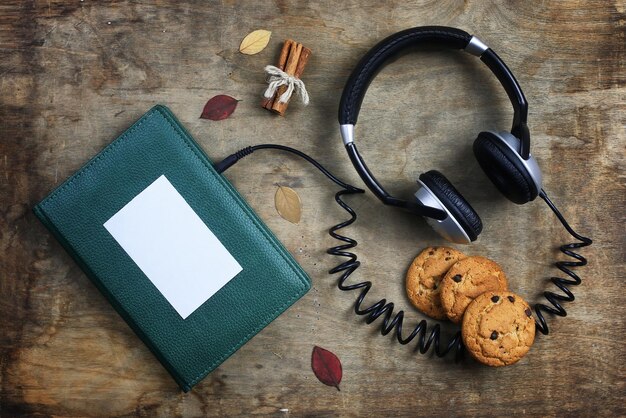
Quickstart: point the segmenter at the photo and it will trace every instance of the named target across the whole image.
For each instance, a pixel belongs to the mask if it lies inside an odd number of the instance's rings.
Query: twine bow
[[[271,99],[274,95],[280,86],[287,86],[287,88],[283,94],[279,98],[279,103],[287,103],[296,89],[304,105],[308,105],[309,101],[309,96],[306,90],[304,82],[298,78],[288,74],[277,67],[271,65],[267,65],[264,70],[269,76],[268,81],[269,85],[264,93],[264,98]]]

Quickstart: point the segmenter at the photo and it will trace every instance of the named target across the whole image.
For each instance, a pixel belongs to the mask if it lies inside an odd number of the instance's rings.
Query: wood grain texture
[[[443,415],[624,416],[626,391],[624,181],[626,125],[625,10],[623,2],[610,0],[526,1],[344,1],[340,2],[270,1],[247,2],[165,1],[144,2],[3,0],[0,11],[0,416],[31,415],[80,416],[288,416],[412,416]],[[539,336],[529,355],[516,365],[496,371],[467,361],[459,365],[417,354],[361,322],[351,311],[355,296],[338,290],[327,270],[339,262],[324,253],[333,242],[326,229],[346,216],[331,199],[335,190],[328,181],[297,159],[263,150],[226,172],[228,177],[313,278],[314,289],[186,395],[185,395],[31,212],[31,207],[157,102],[168,105],[212,158],[216,160],[244,146],[269,141],[294,146],[317,157],[339,176],[357,185],[361,184],[343,149],[335,120],[341,89],[358,58],[383,37],[407,27],[433,24],[456,26],[471,31],[496,50],[518,77],[529,101],[533,151],[543,169],[546,190],[578,231],[594,238],[595,244],[582,252],[590,259],[566,318],[549,318],[551,336]],[[435,168],[445,173],[481,215],[486,228],[478,242],[463,251],[492,258],[505,268],[512,289],[532,303],[541,301],[560,245],[569,240],[543,203],[516,206],[497,194],[473,158],[470,145],[480,130],[508,128],[512,112],[504,94],[485,68],[473,58],[460,53],[427,51],[401,57],[381,72],[365,98],[358,128],[360,150],[379,178],[394,194],[410,196],[419,173]],[[363,264],[356,277],[373,280],[372,299],[384,297],[406,310],[410,323],[422,319],[403,294],[403,276],[413,257],[426,245],[444,244],[421,219],[384,207],[370,195],[351,198],[360,218],[349,234],[359,239],[358,255]],[[257,106],[265,87],[263,65],[274,63],[285,38],[293,38],[315,51],[304,77],[312,102],[308,108],[294,102],[283,119]],[[309,364],[314,344],[329,349],[342,359],[344,374],[340,392],[316,381]],[[276,214],[273,203],[276,185],[290,186],[303,198],[303,216],[299,226],[289,223]],[[224,93],[242,100],[234,116],[219,123],[197,119],[207,98]],[[274,32],[269,47],[254,57],[236,51],[243,36],[260,26]]]

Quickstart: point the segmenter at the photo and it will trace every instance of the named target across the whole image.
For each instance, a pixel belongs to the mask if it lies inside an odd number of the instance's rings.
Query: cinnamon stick
[[[300,44],[296,44],[300,47],[300,50],[295,68],[290,73],[289,62],[284,71],[293,76],[300,78],[302,74],[310,56],[312,52],[309,48],[304,47]],[[279,100],[280,95],[286,90],[286,86],[281,86],[278,90],[274,98],[273,103],[271,109],[283,117],[289,102],[283,103],[282,104]]]
[[[292,39],[287,39],[284,43],[279,57],[277,67],[284,71],[287,59],[290,51],[291,45],[295,43]],[[273,98],[263,98],[262,103],[261,101],[261,106],[269,110],[272,108]]]
[[[302,45],[294,41],[290,48],[289,55],[285,67],[284,71],[290,75],[294,75],[297,65],[302,49]],[[271,110],[275,111],[275,106],[278,102],[281,95],[286,91],[287,87],[286,86],[282,86],[277,89],[274,97]]]

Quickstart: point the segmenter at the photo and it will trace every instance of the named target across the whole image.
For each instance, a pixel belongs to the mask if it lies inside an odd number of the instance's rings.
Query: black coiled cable
[[[574,267],[581,267],[587,264],[586,258],[571,250],[585,247],[593,244],[591,239],[580,235],[573,230],[542,188],[539,195],[554,213],[567,232],[580,242],[565,244],[560,247],[560,252],[578,261],[558,261],[554,264],[557,268],[570,277],[570,279],[557,277],[552,276],[550,280],[566,295],[557,294],[549,291],[544,291],[544,296],[552,306],[548,306],[544,304],[535,304],[536,322],[537,330],[546,336],[550,332],[543,314],[545,312],[564,317],[568,314],[559,302],[570,302],[576,299],[573,294],[567,286],[575,286],[580,285],[582,281],[580,277],[569,268]]]
[[[329,249],[327,253],[333,255],[346,257],[349,259],[328,271],[332,274],[342,272],[338,282],[338,289],[345,291],[362,289],[354,305],[354,310],[357,315],[366,315],[365,323],[370,324],[380,317],[384,318],[380,330],[382,335],[387,335],[395,329],[395,335],[398,342],[404,345],[409,343],[417,337],[417,343],[414,349],[422,354],[426,354],[432,345],[437,356],[443,357],[452,350],[456,349],[455,361],[459,361],[462,357],[463,347],[460,330],[448,343],[442,350],[440,340],[440,325],[436,324],[428,333],[428,324],[426,320],[421,320],[407,337],[403,337],[404,310],[400,310],[393,316],[394,304],[383,299],[366,308],[360,308],[372,285],[370,281],[347,285],[345,283],[349,277],[360,265],[356,255],[348,250],[357,246],[357,241],[348,237],[338,234],[337,231],[354,223],[357,217],[356,212],[341,199],[342,195],[357,193],[356,191],[342,190],[335,194],[335,199],[339,205],[351,215],[350,219],[330,228],[329,233],[332,237],[346,243]]]
[[[349,277],[360,265],[356,255],[348,250],[356,247],[358,243],[353,239],[336,232],[353,224],[357,218],[356,212],[342,200],[342,196],[360,193],[364,193],[364,190],[341,181],[310,156],[291,147],[273,144],[261,144],[244,148],[229,156],[214,166],[215,170],[220,174],[242,158],[259,149],[276,149],[292,153],[308,161],[332,181],[343,188],[335,194],[335,201],[350,215],[349,219],[331,227],[328,233],[334,238],[345,243],[328,249],[327,254],[348,258],[344,262],[331,269],[330,274],[342,273],[338,281],[338,288],[343,291],[362,290],[354,303],[354,310],[357,315],[364,316],[366,324],[371,324],[382,316],[383,320],[380,331],[382,335],[387,335],[395,329],[395,335],[398,342],[404,345],[417,338],[417,343],[413,351],[426,354],[432,346],[437,357],[445,357],[450,351],[455,350],[455,360],[460,361],[463,351],[463,345],[460,330],[443,348],[440,341],[441,333],[441,326],[437,323],[428,332],[428,324],[426,320],[421,320],[407,337],[403,336],[404,311],[400,310],[394,315],[394,303],[382,299],[367,308],[361,308],[364,301],[373,284],[369,281],[352,284],[345,284]],[[576,233],[542,189],[540,196],[555,214],[568,233],[581,242],[566,244],[560,247],[560,251],[577,261],[556,261],[555,266],[571,278],[552,277],[551,280],[565,295],[545,291],[544,296],[552,306],[537,303],[535,307],[537,330],[546,336],[549,331],[543,312],[563,316],[568,314],[559,302],[569,302],[575,299],[573,294],[567,286],[579,285],[582,279],[569,268],[587,265],[587,259],[572,250],[591,245],[592,240]]]

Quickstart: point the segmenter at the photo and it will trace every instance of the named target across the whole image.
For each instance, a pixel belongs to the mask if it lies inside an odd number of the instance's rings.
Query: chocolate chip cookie
[[[428,247],[421,252],[413,261],[407,272],[406,279],[406,288],[407,294],[412,304],[423,313],[435,319],[446,319],[446,315],[441,305],[440,296],[440,283],[442,278],[452,265],[466,257],[463,253],[452,248],[444,247]]]
[[[501,291],[490,291],[484,293],[471,302],[464,315],[462,325],[462,339],[467,350],[477,361],[490,366],[504,366],[512,364],[518,361],[528,352],[534,341],[535,333],[535,322],[529,305],[520,297],[511,292]]]
[[[471,256],[463,259],[451,266],[441,282],[441,291],[440,296],[443,309],[448,318],[455,323],[460,323],[467,306],[478,296],[487,291],[507,291],[507,281],[504,273],[498,264],[491,260],[484,257],[476,256]]]

